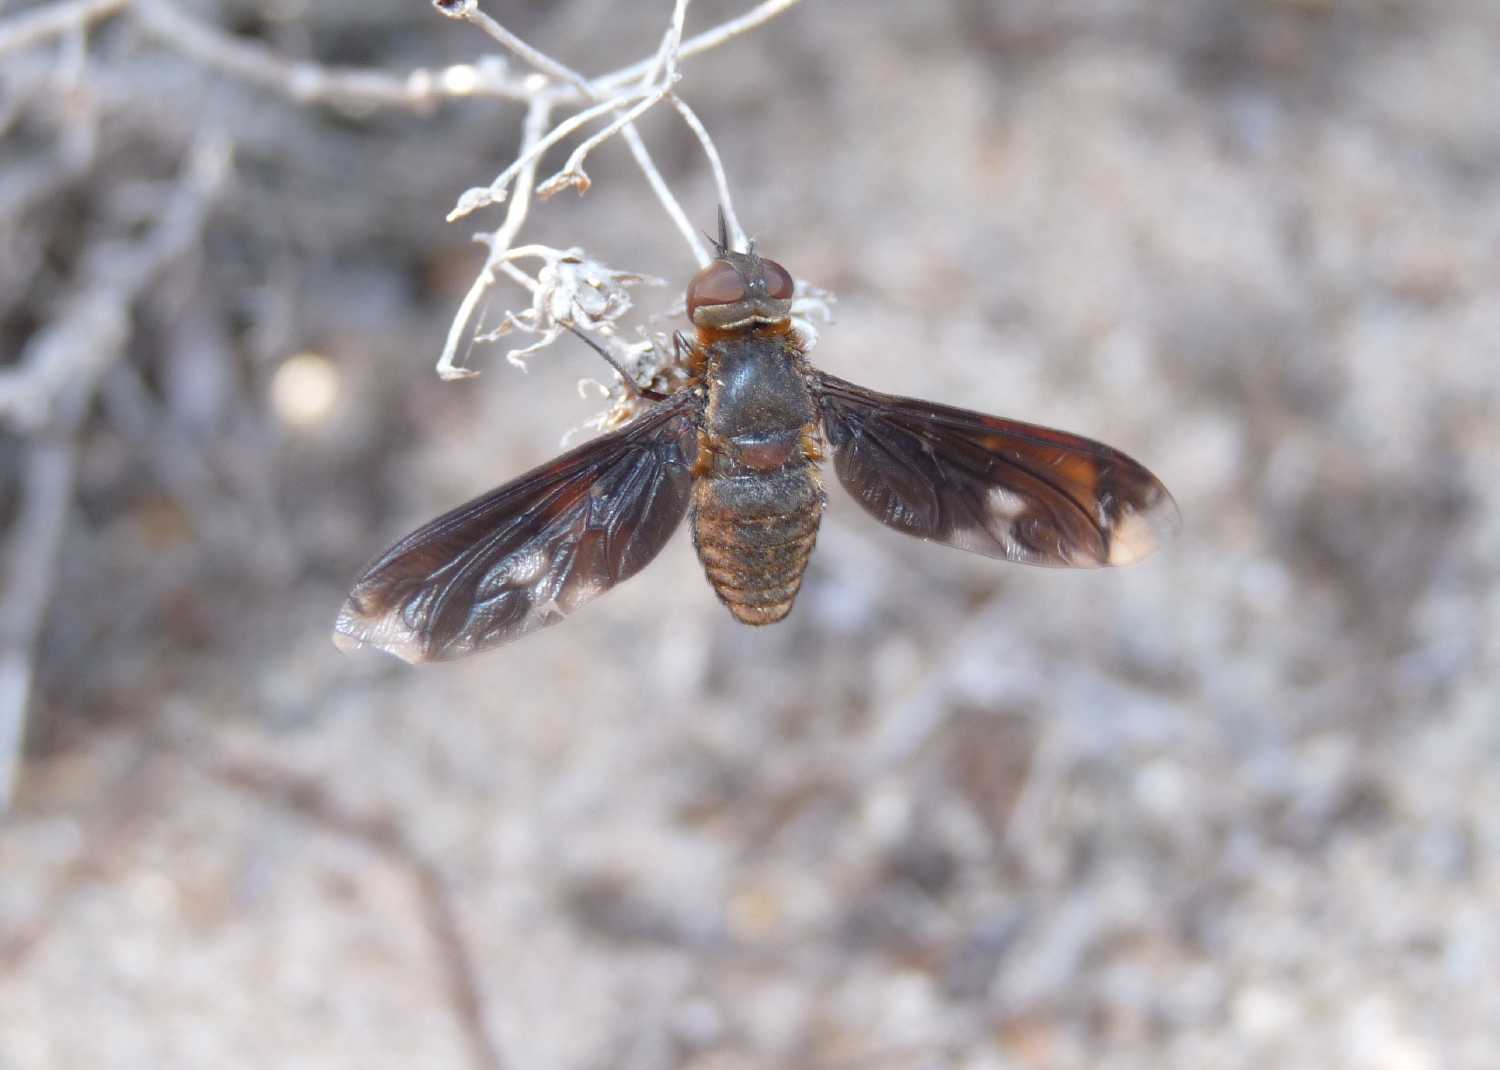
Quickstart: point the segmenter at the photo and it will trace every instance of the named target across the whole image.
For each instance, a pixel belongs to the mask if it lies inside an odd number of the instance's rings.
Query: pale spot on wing
[[[332,636],[335,646],[347,654],[369,647],[390,653],[411,664],[418,664],[428,660],[425,648],[400,621],[394,613],[372,618],[359,613],[347,602],[338,615]]]
[[[997,518],[1013,524],[1027,511],[1028,503],[1021,496],[1003,487],[996,486],[990,489],[987,496],[987,502],[990,513]]]
[[[1162,491],[1162,496],[1141,511],[1124,505],[1120,510],[1111,527],[1107,565],[1114,566],[1134,564],[1154,552],[1180,524],[1179,514],[1171,497]]]
[[[540,578],[549,561],[549,556],[538,546],[505,557],[481,582],[476,588],[477,600],[483,600],[505,590],[528,586]]]

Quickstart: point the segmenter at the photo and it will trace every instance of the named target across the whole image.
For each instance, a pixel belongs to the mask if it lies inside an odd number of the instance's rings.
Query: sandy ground
[[[866,384],[1064,427],[1120,445],[1161,474],[1182,507],[1184,533],[1148,564],[1107,574],[1031,570],[924,545],[878,528],[836,488],[796,613],[775,629],[742,629],[715,603],[684,534],[641,576],[558,627],[469,661],[418,670],[333,650],[328,626],[360,563],[418,521],[543,459],[598,406],[573,390],[598,364],[577,344],[549,351],[523,377],[492,346],[474,351],[481,378],[443,385],[430,372],[448,321],[480,258],[446,208],[512,158],[519,108],[469,99],[424,115],[304,107],[156,45],[125,21],[99,26],[67,95],[47,91],[65,57],[38,47],[0,57],[11,100],[0,170],[54,177],[0,214],[0,358],[56,316],[92,243],[128,230],[207,130],[233,143],[233,167],[190,253],[134,303],[128,343],[81,424],[75,498],[39,650],[30,746],[17,801],[0,823],[0,1067],[871,1068],[1490,1068],[1500,1064],[1500,565],[1500,120],[1500,7],[1487,0],[806,2],[778,22],[686,66],[681,89],[719,141],[746,224],[765,252],[840,298],[813,355],[822,368]],[[490,43],[420,4],[199,5],[197,14],[288,55],[397,70],[476,58]],[[592,162],[593,190],[541,204],[527,235],[674,280],[642,305],[665,312],[694,264],[617,144]],[[561,60],[600,72],[650,50],[668,4],[579,2],[486,7]],[[268,401],[277,365],[302,349],[327,354],[339,373],[337,403],[314,427],[289,426]],[[693,140],[664,112],[641,126],[688,209],[709,225],[715,194]],[[4,430],[0,517],[16,517],[30,440]],[[101,119],[92,157],[69,170],[67,140],[85,115]],[[739,8],[701,3],[696,28]]]

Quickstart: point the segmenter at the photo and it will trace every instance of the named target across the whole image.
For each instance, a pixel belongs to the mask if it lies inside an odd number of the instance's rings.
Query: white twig
[[[485,264],[464,298],[451,324],[436,369],[439,376],[451,380],[471,377],[479,373],[457,365],[458,350],[481,299],[494,282],[496,268],[502,261],[529,212],[531,191],[534,187],[537,161],[534,156],[515,179],[515,196],[510,200],[506,218],[500,228],[488,237],[489,253]],[[538,94],[529,104],[522,135],[522,152],[526,153],[542,137],[550,118],[552,107],[551,98]]]
[[[735,211],[729,189],[727,175],[716,147],[707,131],[693,110],[675,94],[671,98],[671,102],[700,143],[713,173],[720,203],[724,208],[731,242],[738,247],[744,248],[746,236]]]
[[[506,265],[507,253],[526,212],[515,204],[522,194],[547,198],[569,185],[585,193],[592,182],[583,166],[590,153],[615,135],[623,138],[636,163],[699,264],[708,263],[710,253],[650,155],[634,123],[662,100],[669,100],[705,151],[734,244],[743,246],[744,233],[736,214],[722,160],[709,134],[692,109],[674,93],[683,57],[704,52],[760,25],[794,5],[798,0],[773,0],[686,42],[683,36],[689,0],[675,0],[669,24],[655,52],[646,59],[593,81],[526,43],[482,11],[476,0],[434,0],[436,8],[450,17],[474,24],[537,72],[536,100],[546,100],[549,108],[581,104],[580,109],[548,131],[544,126],[524,141],[519,155],[487,186],[470,188],[461,195],[448,219],[460,219],[477,209],[506,200],[513,185],[517,193],[502,227],[486,239],[491,254],[459,306],[438,364],[438,374],[448,379],[477,374],[456,364],[457,352],[474,319],[479,304]],[[535,344],[508,354],[514,362],[559,337],[559,325],[573,322],[565,316],[557,319],[556,280],[549,284],[540,275],[532,289],[534,302],[528,313],[507,313],[489,337],[521,325],[542,335]],[[539,185],[535,185],[536,163],[548,150],[588,124],[612,113],[614,120],[576,146],[561,169]]]
[[[434,0],[434,6],[445,15],[476,25],[504,47],[538,71],[551,77],[558,82],[570,85],[585,97],[597,99],[598,95],[584,76],[530,45],[515,35],[479,8],[476,0],[460,0],[456,3],[445,0]]]
[[[633,157],[659,200],[693,252],[696,263],[700,266],[706,265],[711,257],[699,234],[651,158],[638,132],[633,126],[622,131],[622,135]]]
[[[670,93],[670,89],[663,88],[653,93],[620,116],[608,126],[586,140],[571,154],[564,167],[537,188],[537,194],[544,199],[549,198],[566,186],[571,185],[577,188],[580,194],[587,191],[591,183],[582,165],[589,152],[622,130]]]
[[[657,54],[591,80],[528,44],[507,30],[479,8],[476,0],[435,1],[435,5],[444,15],[477,25],[508,50],[557,82],[571,87],[577,95],[559,95],[558,103],[576,103],[580,98],[597,100],[622,86],[648,79],[657,67]],[[681,42],[675,50],[675,57],[678,61],[703,54],[763,25],[796,5],[801,0],[765,0],[749,11]],[[680,27],[682,20],[674,8],[673,25]],[[678,5],[685,13],[686,3]]]
[[[397,106],[421,112],[433,110],[442,99],[477,95],[526,101],[532,94],[524,81],[508,78],[502,64],[495,62],[452,67],[436,72],[420,68],[402,77],[377,70],[323,66],[316,63],[289,61],[263,46],[230,36],[213,25],[194,19],[164,0],[135,0],[131,13],[140,26],[166,46],[207,66],[305,103],[316,103],[358,110]]]
[[[547,199],[568,184],[585,193],[590,183],[581,166],[590,151],[627,127],[669,93],[676,78],[675,49],[679,43],[688,0],[676,0],[671,25],[650,64],[642,84],[631,90],[609,95],[595,90],[581,75],[532,48],[481,11],[475,3],[464,4],[459,11],[449,12],[450,5],[439,3],[438,9],[476,24],[529,63],[573,85],[590,98],[599,101],[563,121],[525,151],[487,186],[468,189],[448,216],[450,222],[505,199],[507,187],[520,169],[587,123],[634,104],[607,128],[589,138],[571,155],[564,167],[536,189],[539,196]]]
[[[483,207],[506,200],[508,186],[527,167],[533,168],[541,156],[551,147],[588,122],[614,111],[622,101],[611,100],[586,109],[563,121],[533,144],[524,148],[520,155],[486,187],[474,187],[463,194],[447,217],[449,222],[453,222]]]
[[[51,39],[85,27],[94,22],[114,15],[127,6],[130,0],[68,0],[62,2],[24,12],[0,24],[0,55],[33,46]]]
[[[740,16],[682,42],[678,54],[678,59],[687,59],[711,50],[742,34],[759,27],[794,6],[800,0],[767,0],[761,4]],[[643,60],[596,79],[593,84],[595,90],[608,91],[617,86],[635,81],[651,69],[652,60]]]
[[[313,62],[288,60],[261,45],[232,36],[213,25],[186,14],[167,0],[69,0],[19,15],[0,25],[0,55],[49,41],[124,11],[143,29],[165,47],[214,69],[298,101],[360,111],[391,107],[428,113],[445,99],[475,96],[527,101],[536,93],[535,83],[510,77],[502,60],[492,59],[435,70],[419,68],[403,75],[374,69],[326,66]]]

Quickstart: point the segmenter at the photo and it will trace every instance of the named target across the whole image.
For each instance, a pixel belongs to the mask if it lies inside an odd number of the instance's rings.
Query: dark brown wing
[[[367,567],[356,582],[335,623],[334,642],[344,650],[373,646],[414,663],[455,658],[503,643],[560,620],[582,604],[636,573],[653,559],[683,519],[690,497],[700,398],[687,390],[658,404],[624,428],[591,441],[493,491],[455,509],[403,538]]]
[[[919,400],[880,394],[819,372],[818,392],[823,421],[841,483],[878,521],[903,532],[978,553],[1030,564],[1059,567],[1093,567],[1134,563],[1152,552],[1180,523],[1176,506],[1166,488],[1140,464],[1108,446],[1066,433]]]

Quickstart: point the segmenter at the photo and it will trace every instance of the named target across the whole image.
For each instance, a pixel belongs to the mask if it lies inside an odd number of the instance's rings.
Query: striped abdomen
[[[760,625],[778,622],[790,612],[815,540],[825,498],[813,462],[819,458],[817,410],[806,378],[800,344],[788,327],[748,332],[719,340],[702,339],[708,397],[699,439],[698,468],[690,519],[694,543],[710,583],[733,615],[744,624]]]
[[[711,585],[736,619],[748,625],[777,623],[790,612],[814,545],[823,506],[823,492],[814,466],[804,459],[773,471],[741,470],[732,474],[711,474],[696,483],[691,518],[694,544]]]

